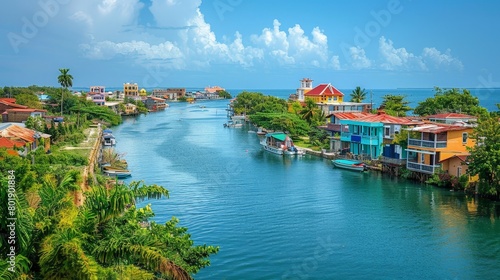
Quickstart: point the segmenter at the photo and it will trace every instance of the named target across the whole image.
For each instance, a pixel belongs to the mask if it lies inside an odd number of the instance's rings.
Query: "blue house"
[[[355,155],[376,159],[380,157],[398,160],[404,159],[406,154],[403,147],[392,143],[395,134],[399,133],[403,126],[418,124],[406,118],[400,117],[396,117],[385,114],[385,112],[381,111],[377,114],[355,119],[340,120],[340,125],[347,125],[350,131],[341,133],[341,141],[348,143],[350,152]]]

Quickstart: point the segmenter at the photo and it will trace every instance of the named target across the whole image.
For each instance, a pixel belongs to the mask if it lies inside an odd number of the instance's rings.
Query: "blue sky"
[[[367,88],[428,87],[500,87],[500,35],[499,1],[419,1],[403,0],[345,1],[183,0],[28,0],[3,2],[0,49],[1,66],[0,86],[25,86],[33,84],[57,86],[58,68],[70,68],[75,87],[86,87],[91,85],[120,86],[125,82],[137,82],[140,87],[204,87],[210,85],[218,85],[228,88],[262,89],[267,88],[296,88],[303,77],[312,78],[316,83],[331,83],[339,88],[348,89],[358,85]]]

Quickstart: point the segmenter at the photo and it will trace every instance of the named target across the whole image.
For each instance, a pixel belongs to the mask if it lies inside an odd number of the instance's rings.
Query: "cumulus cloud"
[[[349,50],[352,62],[352,67],[355,69],[363,69],[370,68],[372,64],[371,60],[367,58],[366,54],[364,49],[360,47],[354,47],[354,46],[349,48]]]
[[[451,55],[451,50],[447,49],[445,53],[441,53],[440,51],[435,48],[424,48],[422,53],[422,57],[425,62],[429,64],[433,64],[434,68],[456,69],[463,70],[463,65],[461,61]]]
[[[409,52],[404,48],[395,48],[392,41],[388,40],[384,37],[379,38],[379,50],[383,60],[381,64],[382,69],[390,70],[403,69],[414,69],[425,70],[426,67],[421,58]]]
[[[429,70],[429,68],[436,69],[456,69],[461,70],[463,69],[463,65],[461,61],[451,55],[451,51],[448,49],[444,54],[435,48],[424,48],[421,55],[416,55],[408,51],[404,48],[395,48],[392,41],[388,40],[384,37],[379,38],[379,51],[382,57],[381,68],[387,70]]]
[[[201,0],[152,0],[149,10],[153,16],[156,22],[159,27],[187,27],[186,24],[192,19],[198,17],[199,9],[198,9],[201,4]]]

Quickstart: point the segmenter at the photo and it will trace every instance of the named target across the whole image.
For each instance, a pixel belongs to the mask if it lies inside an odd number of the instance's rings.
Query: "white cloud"
[[[201,4],[201,0],[153,0],[149,9],[153,16],[156,22],[159,27],[186,27],[188,22],[192,19],[197,17],[199,12],[198,8]]]
[[[352,63],[352,67],[355,69],[363,69],[370,68],[372,64],[371,60],[366,57],[366,54],[364,49],[360,47],[350,47],[349,49],[351,57]]]
[[[332,57],[330,61],[330,67],[334,69],[335,70],[340,70],[341,68],[339,57],[340,56],[332,56]]]
[[[382,54],[383,61],[381,64],[381,68],[387,70],[406,69],[406,70],[411,69],[425,70],[426,67],[421,58],[409,52],[404,48],[400,48],[396,49],[393,45],[393,42],[390,40],[386,40],[386,38],[382,36],[379,40],[379,49],[381,56]]]
[[[451,51],[449,48],[445,53],[441,53],[441,52],[435,48],[424,48],[423,50],[422,57],[425,62],[429,64],[433,64],[434,68],[438,68],[453,69],[463,70],[464,67],[462,63],[459,59],[455,58],[451,55]]]

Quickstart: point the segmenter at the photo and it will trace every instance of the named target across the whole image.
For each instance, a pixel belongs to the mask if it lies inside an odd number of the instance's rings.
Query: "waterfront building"
[[[205,93],[212,93],[210,94],[217,93],[219,91],[224,91],[225,89],[219,86],[215,86],[209,87],[211,86],[204,88]]]
[[[123,115],[136,115],[138,112],[137,107],[136,105],[131,103],[127,103],[126,105],[125,103],[125,112],[124,110]]]
[[[164,98],[162,99],[168,100],[177,101],[178,99],[186,96],[186,89],[184,88],[168,88],[166,89],[154,89],[152,93],[152,96],[159,98]]]
[[[402,117],[396,117],[388,115],[383,111],[379,111],[376,115],[372,114],[360,118],[344,119],[339,120],[341,127],[346,125],[349,129],[343,129],[340,135],[341,146],[349,148],[350,153],[361,158],[376,159],[382,156],[389,159],[398,160],[403,160],[407,157],[404,152],[404,148],[397,144],[393,144],[394,135],[400,133],[403,127],[408,126],[416,125],[415,121]]]
[[[140,98],[139,93],[138,84],[136,83],[124,83],[123,88],[123,90],[125,98],[130,98],[134,100],[141,100],[141,96]]]
[[[373,114],[362,112],[335,112],[327,115],[328,122],[319,128],[326,130],[330,137],[330,150],[336,152],[349,151],[349,142],[342,142],[340,136],[342,132],[349,132],[349,125],[341,125],[340,120],[359,119]]]
[[[312,89],[313,89],[313,80],[309,78],[303,78],[300,82],[300,87],[296,90],[296,94],[295,95],[292,99],[296,99],[301,102],[304,102],[305,100],[305,93],[306,93]]]
[[[164,99],[155,97],[153,96],[148,96],[147,98],[143,100],[144,103],[149,111],[153,111],[152,112],[160,110],[164,110],[167,106]]]
[[[408,129],[407,169],[418,174],[418,178],[423,180],[440,169],[445,171],[449,171],[449,164],[440,164],[455,156],[468,156],[467,147],[471,147],[475,144],[473,139],[470,137],[474,128],[470,125],[460,124],[454,125],[446,124],[430,123]]]

